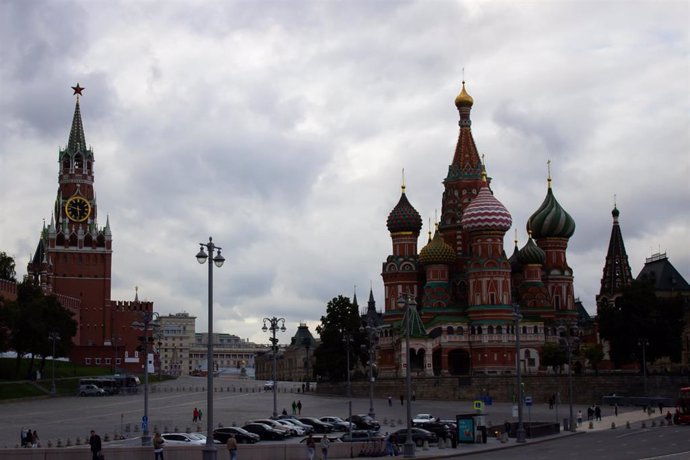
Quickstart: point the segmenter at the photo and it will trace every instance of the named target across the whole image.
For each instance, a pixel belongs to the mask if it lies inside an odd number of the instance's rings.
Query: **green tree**
[[[598,367],[601,362],[604,358],[604,353],[603,348],[601,344],[593,344],[585,347],[583,352],[584,356],[588,361],[590,365],[595,372],[595,375],[598,375]]]
[[[0,279],[3,279],[12,281],[16,281],[15,262],[13,258],[4,252],[0,252]]]
[[[27,281],[18,284],[17,299],[14,303],[10,301],[8,319],[10,334],[9,346],[17,353],[17,363],[16,368],[18,372],[22,358],[27,354],[31,354],[28,372],[30,377],[33,372],[36,358],[41,357],[41,371],[45,364],[45,357],[52,354],[52,343],[49,339],[49,333],[56,332],[60,337],[60,341],[56,343],[56,355],[65,356],[69,352],[73,338],[77,330],[77,323],[72,317],[72,313],[61,305],[55,295],[45,295],[40,287]]]
[[[541,364],[545,366],[551,366],[560,373],[564,364],[568,362],[566,350],[558,343],[545,343],[542,348],[541,359]]]
[[[321,317],[321,324],[315,328],[321,339],[320,344],[314,352],[315,361],[314,366],[314,372],[322,378],[331,381],[342,381],[347,379],[347,353],[348,337],[349,335],[350,364],[350,372],[356,365],[358,360],[365,363],[366,355],[362,350],[362,346],[365,342],[364,334],[360,332],[361,320],[356,306],[352,304],[349,298],[341,295],[328,302],[326,309],[326,315]]]
[[[636,361],[642,362],[642,339],[646,339],[649,345],[645,347],[646,360],[650,362],[665,356],[676,362],[680,359],[682,344],[681,340],[683,307],[680,297],[668,299],[658,298],[655,294],[653,284],[646,281],[633,281],[631,285],[624,289],[613,305],[600,306],[598,318],[601,337],[609,342],[611,347],[610,356],[616,366]]]

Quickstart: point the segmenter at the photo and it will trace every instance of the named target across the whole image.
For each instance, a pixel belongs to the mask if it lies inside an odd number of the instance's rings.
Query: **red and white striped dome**
[[[484,230],[496,230],[505,232],[510,229],[512,222],[512,218],[510,214],[500,201],[495,198],[489,189],[485,182],[478,193],[465,210],[462,217],[461,222],[464,229],[469,231]]]

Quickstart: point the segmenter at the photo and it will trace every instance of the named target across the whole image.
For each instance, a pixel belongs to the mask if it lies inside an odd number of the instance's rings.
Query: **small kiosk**
[[[486,419],[487,414],[481,413],[471,413],[467,414],[460,414],[456,415],[457,431],[456,435],[457,437],[458,443],[486,443],[487,436]]]

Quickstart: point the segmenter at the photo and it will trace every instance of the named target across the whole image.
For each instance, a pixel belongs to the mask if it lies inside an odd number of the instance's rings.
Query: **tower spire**
[[[598,306],[602,306],[606,303],[611,303],[619,296],[623,288],[629,285],[633,279],[619,223],[619,216],[620,212],[615,205],[612,211],[613,224],[609,244],[601,281],[600,292],[596,297]]]
[[[68,142],[67,150],[71,152],[76,152],[82,150],[86,150],[86,144],[83,126],[80,109],[80,96],[82,96],[82,92],[85,88],[81,87],[78,82],[77,85],[73,87],[74,93],[77,96],[75,105],[75,109]]]

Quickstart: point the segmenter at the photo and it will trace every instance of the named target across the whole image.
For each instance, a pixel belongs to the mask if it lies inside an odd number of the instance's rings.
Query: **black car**
[[[329,433],[333,431],[333,426],[318,419],[314,417],[299,417],[298,420],[305,424],[309,425],[313,427],[316,433]]]
[[[430,444],[438,442],[438,438],[436,434],[424,429],[415,427],[416,428],[411,428],[412,440],[417,446],[423,446],[425,440]],[[407,439],[407,428],[402,428],[390,434],[391,441],[397,444],[404,444]]]
[[[239,427],[222,427],[224,428],[219,428],[213,431],[213,438],[225,444],[229,438],[231,434],[235,436],[237,443],[242,444],[252,444],[257,442],[261,439],[258,434],[252,433]]]
[[[421,428],[436,434],[437,437],[447,439],[451,437],[451,431],[455,425],[450,425],[441,421],[433,420],[435,421],[431,421],[423,423],[413,423],[413,426],[416,427]]]
[[[260,436],[261,440],[281,440],[285,439],[290,436],[284,431],[280,431],[276,430],[269,426],[261,423],[250,423],[243,426],[242,428],[248,432],[256,434]]]
[[[380,428],[380,424],[369,416],[364,414],[359,415],[353,415],[345,420],[351,422],[352,422],[358,430],[367,430],[378,431]]]

